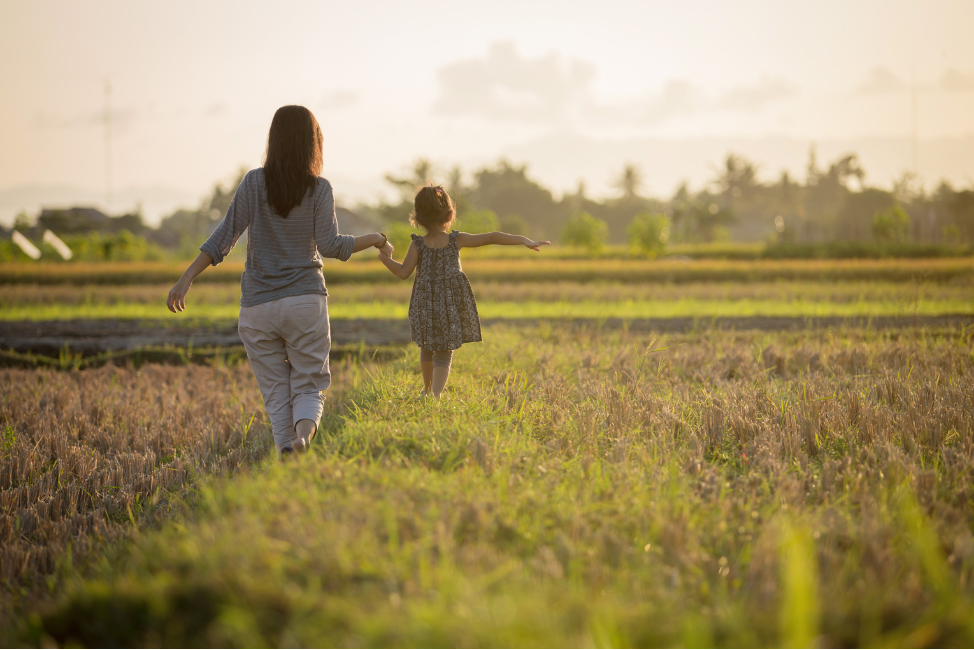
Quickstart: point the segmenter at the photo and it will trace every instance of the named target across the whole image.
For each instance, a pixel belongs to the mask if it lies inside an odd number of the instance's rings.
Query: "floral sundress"
[[[412,239],[417,248],[418,260],[408,313],[412,340],[423,349],[430,351],[442,351],[459,349],[463,343],[482,342],[481,326],[475,298],[468,280],[461,267],[457,242],[458,231],[451,231],[447,245],[442,248],[428,248],[420,235],[413,234]]]

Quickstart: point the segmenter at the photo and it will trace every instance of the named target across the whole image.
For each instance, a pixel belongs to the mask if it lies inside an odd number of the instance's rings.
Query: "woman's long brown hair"
[[[269,131],[264,163],[264,172],[268,204],[281,218],[286,218],[292,209],[300,204],[309,191],[313,191],[323,164],[323,137],[320,127],[313,114],[303,106],[289,105],[279,108],[275,113]]]

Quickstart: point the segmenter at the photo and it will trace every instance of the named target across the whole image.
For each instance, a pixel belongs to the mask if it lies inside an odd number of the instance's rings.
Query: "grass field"
[[[480,259],[466,251],[462,254],[464,270],[473,282],[583,282],[613,282],[626,284],[716,282],[768,282],[791,281],[841,282],[867,281],[943,283],[974,280],[974,257],[933,259],[773,260],[670,259],[654,260],[618,259],[564,259],[523,250],[515,259]],[[19,284],[89,285],[164,284],[173,285],[186,268],[187,262],[130,262],[64,264],[0,263],[0,286]],[[345,263],[326,259],[324,273],[329,286],[354,283],[391,284],[400,282],[379,263],[371,252],[365,252]],[[203,272],[196,283],[239,283],[244,264],[239,262],[226,262]]]
[[[787,281],[660,283],[628,284],[616,282],[533,281],[520,283],[473,281],[482,318],[646,318],[749,316],[924,316],[974,313],[974,279],[958,278],[943,282],[910,282],[868,281],[830,282],[809,280]],[[240,290],[237,284],[197,283],[188,296],[189,311],[175,317],[164,307],[170,285],[42,285],[16,284],[0,286],[0,320],[47,320],[89,318],[130,318],[232,320],[238,316]],[[389,284],[340,283],[330,287],[329,309],[332,318],[406,318],[412,282]]]
[[[416,400],[420,382],[413,353],[382,364],[349,361],[335,369],[336,384],[314,453],[290,465],[259,461],[235,477],[196,478],[194,497],[132,515],[122,538],[101,543],[86,563],[61,561],[50,580],[16,602],[21,614],[3,630],[9,643],[66,645],[574,645],[970,646],[974,641],[974,354],[969,330],[890,332],[839,330],[783,334],[707,332],[661,339],[622,332],[570,331],[548,326],[534,329],[491,327],[483,344],[465,346],[456,356],[454,376],[442,402]],[[2,425],[12,431],[14,450],[28,449],[42,414],[53,424],[43,450],[47,472],[24,480],[40,503],[62,453],[72,445],[95,446],[103,429],[138,447],[140,427],[150,426],[173,444],[202,430],[232,446],[255,394],[244,369],[213,369],[237,378],[239,390],[222,380],[207,383],[208,409],[183,403],[195,376],[172,374],[160,385],[149,365],[140,372],[109,368],[75,373],[3,371]],[[97,448],[108,460],[119,454],[110,443]],[[20,451],[3,456],[4,473],[13,465]]]
[[[890,301],[864,300],[852,303],[815,302],[799,298],[787,301],[743,299],[738,301],[704,300],[690,298],[670,302],[658,301],[626,301],[608,302],[589,300],[524,303],[512,302],[478,302],[480,318],[491,319],[537,318],[558,319],[642,318],[776,316],[819,317],[921,316],[969,314],[974,310],[971,301],[896,300]],[[125,319],[158,319],[219,321],[237,319],[240,305],[198,305],[184,314],[172,315],[163,306],[129,303],[112,305],[87,304],[75,306],[49,305],[4,309],[0,314],[0,320]],[[329,306],[330,318],[337,319],[407,318],[408,303],[394,302],[343,303],[332,301]]]

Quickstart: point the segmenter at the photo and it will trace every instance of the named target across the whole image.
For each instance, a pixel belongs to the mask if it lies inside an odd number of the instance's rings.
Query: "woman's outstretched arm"
[[[479,234],[461,233],[458,234],[456,242],[459,248],[468,247],[479,247],[489,245],[523,245],[536,251],[540,251],[540,247],[544,245],[550,245],[550,241],[544,240],[532,240],[527,237],[500,232],[495,232]]]
[[[415,244],[411,243],[409,247],[402,263],[397,262],[391,257],[392,247],[388,245],[380,251],[379,258],[386,267],[397,277],[403,280],[407,279],[413,272],[416,267],[418,259],[418,254]]]
[[[169,310],[174,313],[184,311],[186,307],[185,302],[185,298],[193,282],[205,269],[213,264],[213,258],[205,252],[200,252],[198,256],[189,266],[181,277],[169,292],[167,303]]]

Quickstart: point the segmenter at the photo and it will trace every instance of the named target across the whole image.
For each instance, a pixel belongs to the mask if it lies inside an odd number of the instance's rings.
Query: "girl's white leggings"
[[[246,350],[272,424],[274,440],[278,453],[283,447],[293,445],[296,439],[294,425],[304,418],[319,424],[323,408],[323,393],[330,385],[329,355],[331,339],[326,295],[310,294],[284,298],[254,306],[241,308],[237,330]]]

